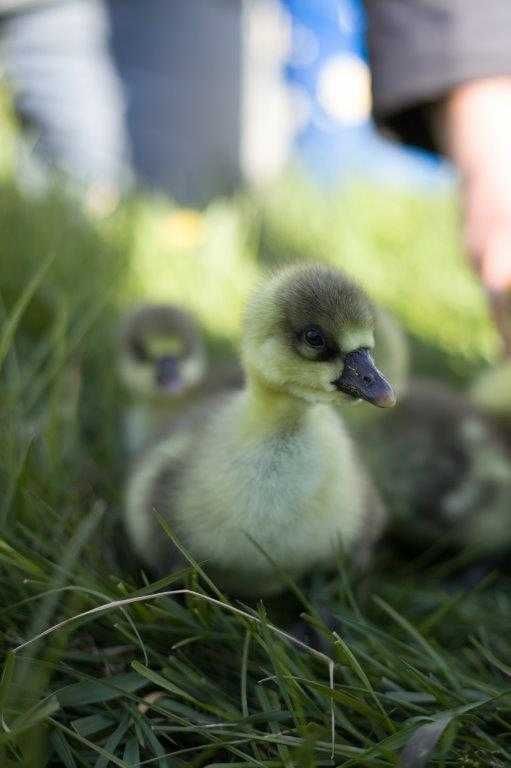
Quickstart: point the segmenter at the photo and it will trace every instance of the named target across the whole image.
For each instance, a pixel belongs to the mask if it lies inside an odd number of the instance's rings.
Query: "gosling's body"
[[[468,547],[476,554],[496,554],[511,547],[511,459],[504,443],[490,420],[465,397],[439,382],[412,380],[408,391],[395,410],[392,419],[383,418],[363,438],[374,475],[391,515],[390,526],[396,536],[414,548],[422,549],[441,542],[456,548]]]
[[[472,385],[470,392],[471,397],[478,406],[487,411],[498,416],[507,417],[511,418],[511,360],[507,360],[481,374]]]
[[[277,277],[251,303],[246,320],[243,353],[247,384],[243,390],[207,407],[207,412],[195,410],[140,462],[128,485],[126,519],[130,537],[142,559],[160,573],[176,567],[176,552],[162,533],[152,512],[155,508],[167,517],[177,536],[196,559],[206,562],[208,571],[221,587],[240,595],[268,595],[281,591],[285,582],[277,575],[274,564],[296,579],[314,568],[332,568],[342,548],[364,562],[385,521],[383,507],[346,431],[335,406],[341,391],[355,393],[350,371],[343,370],[340,351],[327,359],[305,344],[302,326],[308,328],[313,316],[331,329],[340,336],[349,360],[357,361],[372,342],[372,315],[364,297],[332,269],[301,267]],[[373,367],[374,379],[365,395],[379,404],[392,404],[391,390]],[[296,321],[287,317],[286,312],[296,312]],[[296,338],[288,329],[295,322]],[[314,297],[318,306],[308,306]]]
[[[355,452],[353,444],[336,412],[330,405],[312,404],[302,410],[301,403],[280,403],[278,394],[265,397],[267,409],[264,419],[258,419],[256,431],[250,426],[250,394],[243,392],[229,398],[200,431],[175,433],[172,440],[159,446],[133,480],[128,495],[128,524],[140,555],[146,558],[148,552],[163,558],[157,569],[160,573],[175,566],[175,554],[167,541],[163,541],[157,521],[151,519],[147,501],[149,496],[154,508],[168,514],[176,535],[197,559],[207,561],[208,570],[223,587],[239,594],[252,594],[256,583],[260,595],[281,591],[282,585],[264,553],[296,579],[312,569],[332,567],[341,548],[353,552],[364,563],[385,522],[383,508]],[[143,498],[146,502],[146,516],[141,519],[140,508]],[[169,459],[174,471],[169,473]],[[159,458],[157,472],[155,458]]]
[[[481,410],[493,419],[507,445],[511,450],[511,360],[506,360],[481,374],[474,382],[469,393],[472,400]]]
[[[376,363],[389,375],[399,395],[399,403],[392,415],[364,407],[352,409],[349,422],[389,512],[388,530],[409,549],[421,550],[440,543],[457,549],[469,547],[474,555],[494,555],[510,549],[511,543],[511,367],[511,361],[481,375],[467,396],[455,391],[444,382],[410,378],[409,352],[406,337],[392,316],[379,310],[375,320]]]

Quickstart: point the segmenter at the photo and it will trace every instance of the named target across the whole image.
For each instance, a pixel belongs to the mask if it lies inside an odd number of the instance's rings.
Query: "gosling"
[[[203,381],[206,369],[205,348],[200,331],[193,317],[185,310],[169,304],[143,304],[126,316],[121,330],[118,365],[119,375],[125,390],[127,402],[124,415],[123,436],[127,455],[135,455],[166,429],[185,399],[189,399],[196,392]]]
[[[249,301],[244,320],[241,355],[246,384],[241,391],[220,397],[184,412],[173,429],[136,464],[127,483],[125,521],[130,541],[146,566],[161,576],[180,564],[175,547],[161,529],[154,512],[164,515],[179,540],[222,589],[237,595],[255,597],[277,594],[286,587],[282,571],[295,580],[314,570],[334,568],[341,548],[364,566],[383,528],[386,512],[337,410],[338,402],[348,403],[361,399],[384,408],[396,404],[392,387],[373,363],[374,310],[367,296],[340,271],[325,266],[301,265],[285,269],[261,285]]]

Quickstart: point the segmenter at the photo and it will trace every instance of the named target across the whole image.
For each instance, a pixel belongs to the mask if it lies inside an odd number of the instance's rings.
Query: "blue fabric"
[[[361,175],[404,184],[429,184],[450,181],[450,175],[434,156],[421,151],[408,150],[383,139],[377,132],[369,114],[352,122],[339,120],[335,114],[329,114],[320,98],[320,75],[330,63],[343,58],[359,61],[362,67],[367,64],[366,19],[362,0],[280,0],[288,15],[291,29],[291,52],[284,68],[284,77],[287,86],[294,95],[300,95],[308,107],[308,118],[299,128],[294,137],[292,156],[317,180],[325,184],[336,183],[348,176]],[[307,48],[314,48],[314,55],[307,61]]]

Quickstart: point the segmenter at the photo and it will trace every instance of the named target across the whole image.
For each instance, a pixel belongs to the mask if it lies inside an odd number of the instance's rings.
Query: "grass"
[[[238,336],[240,311],[248,289],[265,269],[290,260],[315,259],[342,265],[403,320],[413,340],[417,370],[442,374],[459,384],[496,355],[497,345],[478,286],[463,264],[457,241],[456,210],[450,199],[416,199],[360,186],[326,199],[294,179],[264,193],[213,202],[202,214],[176,210],[163,201],[130,201],[110,219],[92,223],[56,193],[28,201],[7,181],[0,190],[0,377],[0,601],[3,674],[0,683],[0,766],[8,768],[139,766],[368,766],[502,768],[511,764],[511,594],[508,575],[492,573],[469,588],[454,563],[432,551],[413,561],[388,548],[382,550],[371,574],[361,582],[340,564],[338,578],[313,581],[293,598],[323,639],[321,654],[289,640],[278,631],[278,607],[241,606],[219,597],[196,563],[183,574],[151,584],[121,566],[114,554],[124,463],[119,441],[122,399],[113,364],[119,313],[144,296],[182,301],[195,310],[206,327],[211,348],[217,354],[231,354]],[[326,608],[335,619],[336,632],[327,628],[322,617]],[[58,624],[58,628],[31,644],[23,643]],[[184,580],[187,591],[175,597]],[[328,675],[333,661],[333,689]]]

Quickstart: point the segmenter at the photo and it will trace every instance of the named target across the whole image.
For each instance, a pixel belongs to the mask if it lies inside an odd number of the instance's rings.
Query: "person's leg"
[[[87,196],[114,196],[126,189],[131,180],[130,157],[125,120],[125,106],[120,82],[110,56],[108,17],[102,0],[67,0],[60,2],[37,4],[29,10],[7,16],[2,26],[5,71],[13,91],[16,109],[28,136],[20,162],[21,181],[34,187],[46,177],[49,169],[60,172],[86,190]]]

